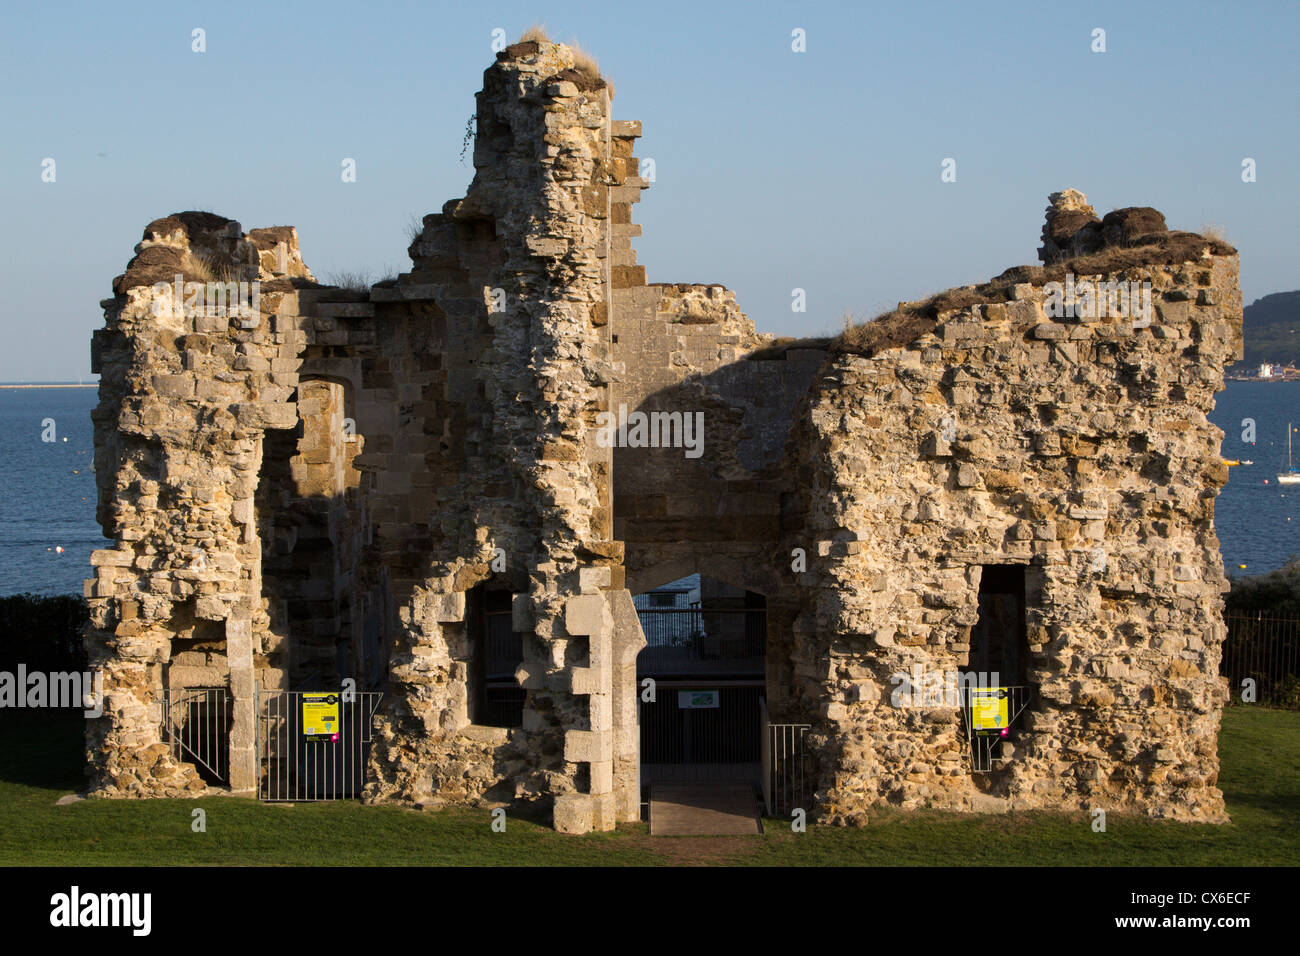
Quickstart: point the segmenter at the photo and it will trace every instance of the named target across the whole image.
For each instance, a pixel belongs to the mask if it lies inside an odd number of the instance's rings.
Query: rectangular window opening
[[[470,720],[479,725],[512,728],[522,727],[526,691],[518,685],[515,674],[523,659],[523,635],[512,630],[512,594],[507,591],[478,591],[477,613],[473,614],[476,625],[472,637],[470,675]]]
[[[987,565],[982,567],[978,596],[978,621],[972,629],[968,671],[978,675],[985,686],[1022,686],[1027,684],[1028,662],[1028,634],[1026,614],[1026,568],[1022,565]]]

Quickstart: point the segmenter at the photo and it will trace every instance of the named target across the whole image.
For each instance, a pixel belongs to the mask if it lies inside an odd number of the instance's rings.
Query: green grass
[[[11,865],[664,865],[727,863],[771,865],[891,865],[940,864],[1132,865],[1152,866],[1300,864],[1300,714],[1239,705],[1226,711],[1220,741],[1223,787],[1233,823],[1222,826],[1183,824],[1110,814],[1106,834],[1092,832],[1088,815],[1030,812],[991,816],[880,810],[862,830],[810,826],[806,834],[791,834],[787,820],[767,820],[763,837],[650,838],[644,825],[621,826],[616,832],[578,837],[559,835],[541,823],[511,816],[505,833],[493,833],[486,810],[453,809],[432,813],[346,803],[274,806],[243,799],[124,801],[91,800],[58,807],[54,801],[82,785],[80,723],[64,720],[3,727],[0,748],[0,864]],[[191,831],[192,810],[206,810],[206,833]]]

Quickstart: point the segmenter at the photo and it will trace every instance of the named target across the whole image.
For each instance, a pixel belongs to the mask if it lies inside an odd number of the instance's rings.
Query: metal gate
[[[984,687],[962,686],[961,691],[961,716],[967,739],[971,771],[977,773],[989,773],[1002,756],[1004,742],[1010,739],[1019,718],[1033,698],[1033,688],[1026,685],[999,687]]]
[[[162,712],[164,737],[175,759],[194,765],[205,782],[214,785],[229,784],[229,736],[232,711],[230,692],[223,688],[193,688],[164,691],[162,699]]]
[[[768,816],[787,816],[796,809],[808,810],[808,773],[805,737],[812,725],[791,723],[779,724],[770,722],[765,700],[761,700],[763,796]]]
[[[257,746],[259,774],[258,799],[269,802],[294,802],[340,800],[358,797],[364,784],[374,716],[382,697],[381,692],[340,692],[329,696],[337,696],[338,724],[337,733],[309,735],[308,731],[316,729],[304,723],[304,698],[321,696],[311,692],[259,692],[257,702],[258,723]]]
[[[666,781],[759,781],[761,746],[758,704],[764,689],[757,681],[656,681],[656,701],[639,700],[638,709],[642,786]]]
[[[638,606],[637,612],[647,644],[637,657],[637,681],[654,680],[655,699],[640,698],[638,708],[642,785],[671,781],[758,781],[760,773],[761,730],[759,704],[765,685],[766,609],[759,607],[701,607],[698,603],[688,607]],[[653,595],[676,600],[679,594]]]

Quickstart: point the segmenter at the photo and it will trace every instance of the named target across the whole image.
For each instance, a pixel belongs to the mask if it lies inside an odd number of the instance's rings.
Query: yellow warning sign
[[[339,711],[339,695],[322,693],[316,694],[303,693],[302,698],[302,721],[303,735],[308,738],[322,740],[337,740],[340,726]]]
[[[971,696],[972,726],[974,730],[988,732],[999,731],[1007,727],[1009,722],[1009,704],[1010,692],[1008,688],[971,688],[969,692]]]

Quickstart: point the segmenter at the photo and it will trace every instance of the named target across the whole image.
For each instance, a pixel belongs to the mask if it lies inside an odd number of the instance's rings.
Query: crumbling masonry
[[[202,686],[230,692],[229,791],[256,793],[258,693],[340,686],[384,690],[366,777],[365,800],[426,806],[526,802],[552,810],[556,828],[577,833],[639,819],[636,655],[645,642],[631,596],[698,570],[767,597],[766,700],[774,717],[809,722],[815,819],[859,824],[873,805],[1133,810],[1182,820],[1225,821],[1215,744],[1226,687],[1218,675],[1225,580],[1213,524],[1215,494],[1227,477],[1208,412],[1241,343],[1237,258],[1221,241],[1169,230],[1154,209],[1120,210],[1100,220],[1076,191],[1053,195],[1038,265],[912,304],[836,340],[778,342],[757,333],[724,287],[649,284],[632,248],[632,209],[646,187],[633,155],[640,124],[611,119],[609,87],[563,45],[525,41],[499,54],[478,95],[473,180],[466,196],[425,217],[408,272],[361,292],[317,284],[301,258],[294,228],[252,229],[208,213],[180,213],[150,222],[93,338],[93,366],[102,375],[94,421],[99,520],[116,547],[94,553],[87,646],[105,678],[104,716],[87,724],[91,791],[98,796],[185,796],[208,786],[162,739],[164,693]],[[896,706],[897,674],[968,669],[985,577],[1009,568],[1024,581],[1024,680],[1035,692],[1020,732],[989,774],[971,774],[959,708]],[[515,679],[526,695],[521,727],[479,724],[472,689],[477,613],[502,592],[523,648]],[[601,413],[629,410],[704,413],[703,455],[600,441]],[[1056,313],[1065,279],[1150,283],[1150,317]],[[194,283],[258,282],[256,311],[188,308],[174,294],[177,274]]]

